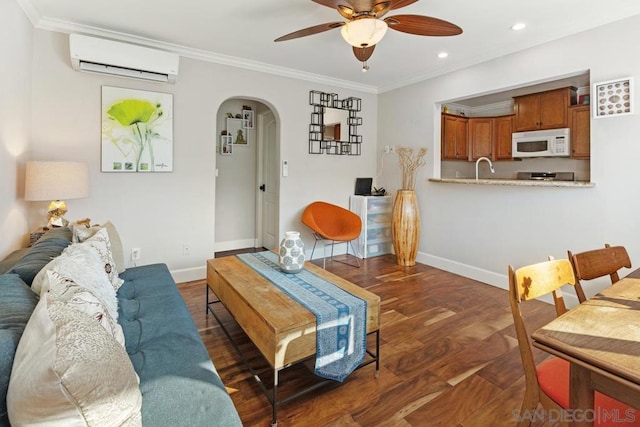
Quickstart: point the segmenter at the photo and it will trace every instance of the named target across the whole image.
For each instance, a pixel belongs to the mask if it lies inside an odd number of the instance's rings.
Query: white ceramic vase
[[[296,231],[286,231],[284,239],[280,242],[279,251],[279,264],[282,271],[286,273],[297,273],[301,271],[304,265],[305,259],[303,247],[305,246],[300,238],[300,233]]]

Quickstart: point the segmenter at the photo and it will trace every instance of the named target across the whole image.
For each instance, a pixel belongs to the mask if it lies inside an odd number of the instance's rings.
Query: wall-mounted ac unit
[[[70,34],[69,39],[72,68],[78,71],[113,75],[117,76],[163,82],[174,83],[178,75],[179,55],[172,53],[155,49],[119,42],[76,34]]]

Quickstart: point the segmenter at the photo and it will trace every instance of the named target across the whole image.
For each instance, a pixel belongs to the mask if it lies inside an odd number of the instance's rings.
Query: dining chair
[[[331,253],[331,258],[333,261],[334,246],[336,242],[344,242],[347,244],[346,253],[348,257],[349,251],[350,244],[355,255],[355,251],[351,242],[360,236],[362,228],[362,222],[360,216],[351,211],[336,205],[320,201],[316,201],[307,206],[303,212],[301,221],[312,230],[315,240],[310,259],[313,259],[313,254],[315,250],[317,242],[321,240],[328,240],[332,242]],[[323,248],[323,268],[326,268],[326,257],[324,247]],[[350,264],[336,259],[336,261],[355,266],[360,267],[359,261],[356,254],[356,259],[357,265]]]
[[[572,265],[576,280],[575,290],[581,304],[587,299],[581,285],[581,281],[586,280],[590,280],[609,275],[612,284],[620,280],[618,272],[622,267],[631,268],[631,262],[628,254],[626,250],[623,246],[611,246],[606,243],[604,248],[597,249],[574,254],[568,250],[568,257]]]
[[[561,260],[552,260],[515,269],[509,265],[509,299],[525,377],[525,392],[518,420],[518,426],[529,426],[540,403],[548,414],[557,418],[565,409],[569,408],[569,361],[552,356],[536,366],[533,351],[521,309],[521,304],[552,293],[557,315],[563,315],[567,310],[560,290],[561,286],[577,284],[571,263],[565,259]],[[596,392],[594,397],[596,414],[618,414],[622,417],[629,412],[640,415],[637,411],[606,395]],[[605,417],[597,417],[595,425],[604,426],[617,425]]]

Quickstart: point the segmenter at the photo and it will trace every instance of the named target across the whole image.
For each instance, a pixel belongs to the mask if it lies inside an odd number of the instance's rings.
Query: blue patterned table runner
[[[315,315],[317,320],[316,329],[316,349],[315,375],[341,382],[364,361],[366,350],[366,319],[367,306],[366,302],[305,269],[296,274],[286,274],[281,271],[278,264],[278,255],[269,251],[237,255],[237,257]]]

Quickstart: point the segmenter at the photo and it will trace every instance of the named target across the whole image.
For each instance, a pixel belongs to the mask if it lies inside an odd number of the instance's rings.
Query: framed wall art
[[[122,88],[102,86],[102,109],[101,172],[173,172],[173,95],[169,94]]]
[[[633,78],[628,77],[620,79],[596,83],[594,84],[591,96],[593,108],[593,118],[600,118],[634,114],[633,91]]]
[[[227,118],[227,132],[232,138],[233,144],[235,145],[248,146],[247,133],[247,129],[243,127],[244,119],[240,118]]]

